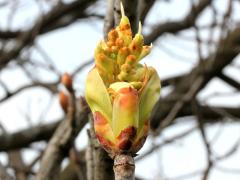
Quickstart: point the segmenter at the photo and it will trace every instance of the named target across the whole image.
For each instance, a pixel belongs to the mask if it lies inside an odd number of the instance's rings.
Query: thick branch
[[[76,109],[73,107],[76,105],[72,106],[68,109],[68,113],[66,119],[63,121],[61,123],[58,127],[48,144],[47,148],[44,153],[39,170],[36,177],[36,180],[57,180],[59,177],[60,166],[63,159],[69,152],[69,150],[72,146],[73,141],[80,131],[83,128],[87,121],[89,110],[85,107],[81,110],[79,115],[75,114]],[[74,100],[72,104],[76,104]]]
[[[21,148],[29,146],[30,144],[34,142],[43,140],[47,140],[51,137],[55,130],[58,125],[59,125],[60,121],[59,121],[52,123],[33,127],[23,130],[10,134],[6,134],[6,133],[0,136],[0,142],[1,146],[0,147],[0,151],[6,151]]]

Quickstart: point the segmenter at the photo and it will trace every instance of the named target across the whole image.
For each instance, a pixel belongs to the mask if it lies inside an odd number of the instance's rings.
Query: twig
[[[235,80],[232,78],[228,76],[223,73],[220,73],[219,76],[220,80],[221,79],[228,84],[233,87],[237,89],[238,90],[240,90],[240,83],[236,80]]]
[[[179,21],[175,21],[163,23],[161,23],[155,27],[153,29],[151,33],[147,35],[146,39],[145,40],[146,44],[150,44],[152,42],[156,41],[162,34],[167,33],[176,33],[180,31],[192,27],[195,22],[195,21],[199,16],[205,9],[210,3],[211,5],[212,0],[201,0],[198,5],[195,6],[195,8],[190,10],[186,17]]]
[[[162,122],[158,128],[154,131],[154,135],[158,135],[161,131],[163,129],[168,126],[172,123],[179,112],[183,107],[186,102],[188,102],[195,96],[203,81],[203,78],[199,77],[194,83],[186,94],[178,101],[176,103],[171,110],[167,116]]]
[[[154,146],[150,149],[136,158],[136,161],[142,160],[143,158],[147,156],[153,152],[157,149],[164,147],[165,147],[165,145],[169,144],[179,139],[183,138],[188,135],[195,131],[198,128],[196,127],[191,127],[191,128],[186,131],[185,131],[182,133],[176,135],[172,137],[165,139],[164,142],[161,143]]]
[[[132,156],[133,155],[123,154],[118,154],[120,155],[116,155],[114,159],[114,166],[115,180],[132,180],[136,179],[134,177],[135,165],[134,160]]]
[[[91,132],[90,130],[86,131],[88,132],[88,136],[89,140],[88,145],[87,147],[85,156],[87,169],[87,180],[94,180],[94,163],[93,150],[94,152],[91,138],[92,137]]]

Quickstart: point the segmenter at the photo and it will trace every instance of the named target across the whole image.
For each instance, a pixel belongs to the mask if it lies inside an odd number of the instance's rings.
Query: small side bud
[[[68,89],[66,90],[72,91],[72,79],[71,75],[67,74],[69,73],[64,73],[61,78],[61,83]]]
[[[69,97],[62,91],[60,91],[59,94],[59,102],[64,112],[67,113],[68,108],[69,104]]]

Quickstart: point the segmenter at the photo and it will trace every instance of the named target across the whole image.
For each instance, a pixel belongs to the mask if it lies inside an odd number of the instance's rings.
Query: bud
[[[72,79],[71,75],[67,74],[69,73],[64,73],[61,78],[61,83],[68,89],[66,90],[72,91]]]
[[[138,62],[150,52],[151,46],[144,45],[144,40],[141,34],[141,23],[139,26],[139,30],[133,39],[129,21],[122,9],[122,17],[119,26],[109,32],[107,42],[101,41],[97,46],[95,53],[95,62],[96,66],[89,72],[86,83],[85,96],[88,104],[93,114],[94,120],[94,128],[98,139],[103,148],[112,155],[124,152],[133,154],[140,150],[146,139],[149,127],[149,122],[150,114],[160,94],[160,80],[158,75],[154,68],[143,65]]]
[[[60,91],[59,94],[59,102],[64,112],[67,113],[69,104],[69,97],[62,91]]]

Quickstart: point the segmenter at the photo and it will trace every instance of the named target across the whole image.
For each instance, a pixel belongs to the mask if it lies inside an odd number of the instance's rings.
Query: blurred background
[[[239,57],[240,47],[240,0],[139,0],[136,8],[143,26],[143,32],[146,44],[154,43],[152,51],[142,62],[154,67],[157,71],[162,81],[161,97],[153,110],[151,118],[151,131],[147,141],[136,158],[136,177],[140,179],[153,180],[240,180],[240,153],[239,149],[240,141],[240,61]],[[95,46],[104,36],[104,28],[111,14],[107,13],[111,4],[111,0],[27,0],[0,0],[0,170],[19,179],[34,179],[40,167],[40,160],[55,130],[66,116],[59,104],[58,95],[59,91],[64,89],[60,82],[61,76],[65,71],[73,76],[73,85],[77,99],[84,95],[85,80],[88,72],[93,66],[93,57]],[[86,162],[84,153],[89,145],[87,131],[89,124],[85,123],[83,127],[74,138],[74,152],[78,155],[82,162]],[[65,179],[63,173],[71,162],[71,156],[65,155],[61,164],[61,178]],[[78,168],[84,169],[80,163]]]

